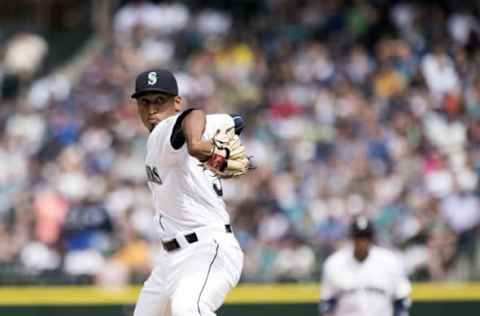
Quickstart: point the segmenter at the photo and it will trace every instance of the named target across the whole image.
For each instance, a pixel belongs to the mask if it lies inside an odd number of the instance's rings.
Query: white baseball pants
[[[164,251],[161,261],[156,265],[142,289],[135,308],[134,316],[216,316],[215,311],[222,305],[227,294],[239,281],[243,264],[243,253],[237,241],[232,233],[227,233],[223,229],[213,230],[204,230],[198,233],[198,241],[189,245],[180,235],[177,239],[182,248],[171,252]]]

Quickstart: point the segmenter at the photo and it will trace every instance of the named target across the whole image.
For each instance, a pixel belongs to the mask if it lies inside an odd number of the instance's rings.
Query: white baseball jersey
[[[400,262],[393,253],[380,247],[372,246],[366,259],[362,263],[355,259],[353,253],[353,247],[349,246],[336,252],[326,260],[323,275],[321,296],[323,301],[336,300],[333,316],[393,316],[393,301],[408,298],[411,291],[411,285],[404,273]]]
[[[233,233],[226,230],[225,224],[229,224],[230,220],[221,197],[222,193],[221,183],[213,174],[199,166],[199,161],[189,154],[183,137],[171,137],[179,129],[183,115],[186,115],[187,111],[164,120],[153,129],[148,139],[146,163],[148,183],[153,196],[153,201],[156,212],[156,222],[161,239],[165,241],[176,239],[180,248],[169,252],[162,250],[151,274],[144,284],[135,308],[134,316],[199,316],[216,316],[215,312],[222,304],[227,294],[239,281],[243,264],[243,253]],[[204,139],[211,139],[219,127],[235,127],[234,119],[230,115],[222,114],[206,115],[206,127],[203,135]],[[185,237],[194,233],[197,241],[191,242]]]
[[[200,166],[197,159],[189,155],[186,144],[177,149],[172,146],[171,137],[174,126],[180,114],[164,120],[157,125],[149,135],[147,146],[146,165],[148,180],[148,185],[152,193],[154,207],[156,211],[156,220],[161,229],[159,230],[161,239],[170,239],[180,232],[192,231],[198,228],[208,226],[221,226],[229,223],[230,219],[221,196],[222,192],[221,182],[209,171]],[[206,116],[206,126],[203,136],[205,140],[213,137],[218,128],[225,126],[234,126],[233,118],[226,114],[214,114]]]

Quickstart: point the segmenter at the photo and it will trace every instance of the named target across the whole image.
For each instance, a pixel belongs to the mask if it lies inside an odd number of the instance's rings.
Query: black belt
[[[163,248],[167,251],[172,251],[176,250],[180,248],[180,244],[179,243],[176,239],[172,239],[172,240],[164,242],[162,242]],[[191,234],[187,234],[184,236],[188,243],[190,244],[194,243],[198,241],[198,238],[196,233],[189,233]],[[232,233],[232,229],[230,224],[226,224],[225,227],[225,231],[228,233]]]

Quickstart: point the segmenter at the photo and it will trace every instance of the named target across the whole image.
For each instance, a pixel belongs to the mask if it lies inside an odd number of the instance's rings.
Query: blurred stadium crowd
[[[134,76],[149,67],[168,67],[176,72],[185,107],[199,107],[212,112],[241,113],[249,123],[242,138],[259,167],[242,179],[224,181],[224,194],[233,218],[233,226],[246,254],[243,281],[318,281],[323,259],[348,239],[348,224],[354,214],[369,214],[377,224],[377,242],[396,249],[403,259],[411,277],[416,280],[479,280],[480,166],[480,31],[479,8],[472,2],[445,3],[396,1],[302,1],[253,1],[250,13],[211,6],[195,6],[188,2],[128,2],[114,14],[111,43],[82,70],[79,81],[71,82],[55,75],[30,79],[48,48],[37,35],[24,35],[13,38],[31,48],[14,52],[13,40],[0,43],[3,51],[0,67],[2,81],[0,155],[0,283],[80,283],[121,284],[142,281],[149,271],[159,248],[152,220],[152,207],[144,169],[145,131],[137,117],[135,103],[129,98]],[[26,70],[13,67],[9,55],[19,59]],[[28,51],[36,56],[23,56]]]

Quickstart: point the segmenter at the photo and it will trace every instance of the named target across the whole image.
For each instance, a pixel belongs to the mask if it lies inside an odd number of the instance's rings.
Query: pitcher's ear
[[[182,99],[180,96],[175,96],[174,99],[174,104],[175,110],[176,112],[180,112],[181,111],[181,107]]]

